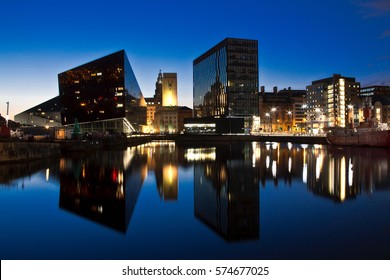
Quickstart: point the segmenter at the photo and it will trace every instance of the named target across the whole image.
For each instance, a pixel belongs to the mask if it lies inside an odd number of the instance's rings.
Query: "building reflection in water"
[[[218,145],[210,147],[186,148],[184,158],[189,162],[194,162],[194,198],[195,216],[227,240],[232,241],[259,238],[259,187],[273,187],[277,188],[281,185],[289,187],[295,187],[306,186],[307,190],[318,196],[326,198],[338,203],[354,198],[363,192],[370,194],[375,190],[390,189],[389,177],[390,153],[389,149],[359,147],[336,147],[330,146],[284,143],[266,143],[255,142],[236,145]]]
[[[264,187],[272,182],[274,187],[278,187],[280,180],[283,180],[284,184],[291,187],[294,182],[300,182],[306,185],[308,190],[317,195],[331,199],[337,202],[342,202],[348,199],[354,198],[362,192],[371,192],[375,189],[379,189],[390,188],[388,176],[389,172],[390,153],[389,149],[384,148],[352,147],[341,147],[286,143],[264,143],[252,142],[252,148],[253,152],[252,165],[258,168],[261,186]]]
[[[194,211],[196,217],[228,241],[231,242],[240,240],[255,239],[259,239],[259,198],[258,177],[255,170],[251,165],[251,154],[247,146],[227,145],[220,145],[215,147],[208,147],[192,148],[186,149],[185,158],[189,161],[194,162]]]
[[[155,174],[159,196],[166,201],[174,201],[178,199],[178,166],[179,162],[183,163],[183,158],[175,147],[175,143],[171,141],[154,142],[130,148],[124,151],[113,150],[107,151],[102,151],[86,156],[81,156],[69,158],[62,158],[60,162],[60,208],[65,209],[86,218],[120,231],[126,232],[144,181],[148,173]]]
[[[136,153],[135,148],[129,148],[124,151],[102,151],[86,156],[81,156],[69,158],[62,158],[60,162],[60,197],[59,204],[60,208],[70,211],[76,214],[122,232],[126,232],[129,222],[131,218],[144,180],[147,174],[147,167],[145,158]]]
[[[174,201],[178,200],[178,168],[179,164],[184,165],[183,159],[183,155],[176,146],[174,141],[154,141],[137,147],[137,152],[147,156],[147,162],[148,170],[154,172],[156,179],[156,184],[160,198],[166,201]]]
[[[238,144],[227,144],[195,146],[177,145],[171,141],[160,141],[137,146],[123,151],[104,151],[92,155],[60,159],[60,207],[81,216],[126,233],[136,202],[147,174],[154,174],[159,197],[164,201],[169,202],[179,200],[179,168],[191,166],[194,170],[194,210],[195,216],[229,242],[259,238],[259,188],[286,186],[290,188],[304,187],[314,194],[340,203],[355,198],[362,193],[370,194],[375,191],[390,189],[389,175],[390,149],[342,147],[285,143],[270,143],[250,142]],[[46,177],[58,172],[46,167]]]
[[[18,183],[19,178],[29,177],[38,172],[45,170],[45,180],[49,181],[51,175],[57,174],[58,170],[58,166],[55,165],[55,160],[36,160],[32,161],[7,164],[3,162],[0,167],[0,187],[6,186],[9,187],[24,188],[24,179]]]

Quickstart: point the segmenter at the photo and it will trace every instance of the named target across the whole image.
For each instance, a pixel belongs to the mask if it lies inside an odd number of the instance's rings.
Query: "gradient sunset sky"
[[[104,1],[76,0],[62,1],[38,0],[34,1],[21,0],[17,1],[2,1],[0,8],[0,114],[6,116],[6,102],[10,102],[10,117],[58,95],[57,74],[72,68],[122,49],[125,49],[142,91],[145,97],[153,97],[156,78],[160,69],[164,72],[176,72],[178,76],[179,105],[192,106],[192,61],[197,57],[227,37],[254,39],[259,41],[259,86],[264,85],[268,91],[273,87],[303,89],[314,80],[330,77],[334,73],[356,78],[363,85],[390,85],[390,0],[333,0],[323,1],[307,0],[285,1],[279,0],[265,1],[257,0],[217,1],[211,0],[183,1],[129,1],[116,0]]]

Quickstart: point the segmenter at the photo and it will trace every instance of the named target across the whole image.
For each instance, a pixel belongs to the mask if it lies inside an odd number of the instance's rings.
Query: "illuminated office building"
[[[193,99],[194,117],[203,117],[216,116],[220,117],[233,116],[249,116],[258,115],[258,44],[257,40],[227,38],[197,58],[193,62]]]
[[[140,126],[146,124],[146,104],[139,86],[131,66],[124,50],[117,52],[61,73],[58,76],[60,101],[62,106],[61,119],[63,125],[73,125],[76,119],[81,125],[83,132],[94,131],[101,131],[112,130],[120,132],[131,132],[139,129]]]
[[[307,119],[308,123],[312,128],[316,127],[331,127],[335,126],[346,127],[351,120],[358,121],[358,108],[360,101],[357,97],[360,89],[360,83],[355,81],[355,78],[348,77],[344,77],[339,74],[335,74],[331,77],[315,81],[310,85],[306,87],[307,93],[306,97],[307,107]]]

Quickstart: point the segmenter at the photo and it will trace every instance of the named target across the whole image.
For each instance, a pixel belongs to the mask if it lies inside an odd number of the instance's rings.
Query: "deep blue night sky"
[[[0,11],[0,113],[4,116],[6,112],[6,102],[10,101],[10,112],[11,116],[58,95],[57,74],[79,65],[119,50],[125,49],[145,97],[153,96],[158,71],[178,73],[179,104],[192,107],[192,60],[225,38],[232,37],[255,39],[259,40],[259,84],[271,90],[273,86],[303,89],[314,80],[328,77],[335,73],[358,78],[362,85],[375,84],[390,84],[390,0],[338,0],[318,1],[308,0],[284,1],[280,0],[266,1],[253,0],[225,1],[204,0],[190,1],[127,1],[123,0],[97,1],[20,0],[16,1],[2,1]]]

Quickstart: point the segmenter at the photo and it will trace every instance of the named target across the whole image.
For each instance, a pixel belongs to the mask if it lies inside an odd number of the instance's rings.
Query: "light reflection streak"
[[[328,170],[329,168],[328,175],[328,190],[329,194],[334,194],[334,187],[335,181],[334,183],[335,177],[335,164],[334,159],[335,158],[331,157],[328,162]]]
[[[184,156],[188,161],[201,161],[208,160],[215,161],[216,159],[216,149],[215,147],[211,147],[209,148],[192,148],[186,149]]]
[[[270,163],[270,157],[268,154],[266,157],[266,168],[269,169]]]
[[[274,178],[276,178],[277,172],[277,162],[274,160],[272,163],[272,174]]]
[[[307,170],[306,153],[306,148],[309,146],[306,144],[302,144],[301,147],[302,147],[304,151],[303,152],[303,164],[302,177],[302,181],[305,183],[307,183]]]
[[[350,157],[349,161],[348,174],[348,181],[349,187],[352,187],[353,185],[353,167],[352,160]]]
[[[346,162],[345,157],[343,157],[341,158],[340,169],[340,197],[341,201],[343,201],[345,200],[346,192]]]
[[[321,153],[317,156],[316,161],[316,180],[318,181],[320,178],[321,173],[323,165],[323,154]]]
[[[45,177],[46,181],[49,181],[50,175],[50,170],[51,169],[47,168],[45,173]]]

